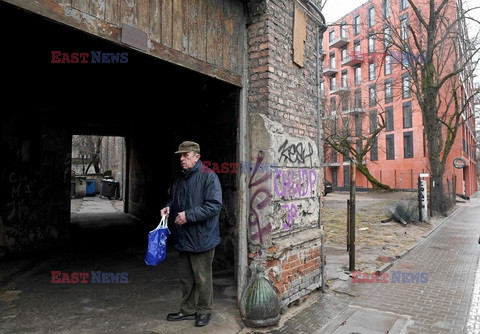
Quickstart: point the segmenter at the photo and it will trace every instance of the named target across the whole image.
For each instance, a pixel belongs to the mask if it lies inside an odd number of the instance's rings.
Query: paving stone
[[[428,283],[369,283],[355,284],[348,280],[339,285],[334,281],[338,289],[318,295],[312,304],[287,321],[278,329],[278,333],[294,333],[295,328],[308,333],[315,333],[320,328],[325,329],[342,312],[352,306],[389,312],[400,317],[406,316],[411,320],[405,333],[412,334],[457,333],[480,333],[480,271],[479,267],[480,247],[478,243],[480,208],[480,198],[472,197],[470,202],[449,218],[418,245],[386,271],[391,279],[393,270],[405,273],[428,273]],[[345,331],[332,333],[352,333],[359,329],[342,326],[352,332]],[[318,317],[319,312],[325,315]],[[315,312],[308,311],[313,308]]]

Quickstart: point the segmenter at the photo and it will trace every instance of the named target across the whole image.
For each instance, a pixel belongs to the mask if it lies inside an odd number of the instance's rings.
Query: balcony
[[[324,162],[323,165],[325,167],[338,167],[342,165],[342,163],[338,162]]]
[[[350,91],[349,90],[349,87],[345,86],[335,86],[330,88],[330,94],[339,94]]]
[[[338,68],[333,68],[327,67],[323,69],[323,74],[327,76],[331,76],[336,74],[337,72],[338,74]]]
[[[362,63],[363,61],[363,55],[359,53],[357,54],[354,53],[353,55],[349,55],[344,59],[341,61],[342,66],[354,66]]]
[[[362,108],[364,107],[354,107],[349,109],[343,110],[342,109],[342,114],[357,114],[365,112],[366,111]]]
[[[342,47],[346,45],[350,42],[350,39],[347,37],[339,37],[337,38],[336,38],[329,43],[329,47],[332,48],[338,48]]]

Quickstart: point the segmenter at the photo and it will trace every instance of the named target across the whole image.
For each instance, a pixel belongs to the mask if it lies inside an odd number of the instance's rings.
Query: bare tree
[[[74,135],[72,138],[72,147],[74,154],[76,153],[81,158],[82,164],[82,173],[87,174],[92,165],[96,173],[100,173],[100,165],[99,167],[100,157],[102,136],[94,136]]]
[[[361,94],[361,89],[352,90],[344,87],[346,89],[340,91],[330,98],[329,103],[325,106],[326,114],[324,122],[324,136],[325,143],[330,147],[326,150],[333,150],[339,153],[347,160],[354,161],[358,170],[363,174],[372,185],[373,189],[381,189],[390,190],[389,186],[381,182],[372,175],[366,165],[367,160],[375,161],[375,158],[371,159],[372,155],[378,155],[378,136],[385,127],[384,115],[384,111],[377,112],[377,109],[370,111],[368,118],[365,114],[366,106]],[[367,154],[370,153],[370,159]],[[374,103],[377,103],[376,98]]]
[[[411,8],[408,17],[403,11],[398,15],[379,13],[384,19],[384,27],[388,27],[388,36],[382,35],[383,40],[388,46],[386,54],[392,54],[394,58],[408,73],[408,86],[420,108],[426,138],[430,173],[434,186],[431,190],[433,210],[440,212],[446,212],[443,179],[446,168],[446,163],[461,124],[473,125],[473,107],[475,92],[472,78],[479,61],[478,32],[479,21],[470,15],[473,8],[468,9],[462,8],[462,2],[453,0],[425,0],[419,1],[405,0]],[[467,28],[471,24],[477,24],[477,35],[469,38]]]

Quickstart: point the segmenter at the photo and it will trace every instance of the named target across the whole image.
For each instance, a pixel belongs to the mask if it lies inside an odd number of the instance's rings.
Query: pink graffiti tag
[[[267,187],[258,187],[253,193],[251,197],[249,207],[250,211],[249,220],[249,224],[250,228],[255,227],[258,229],[254,234],[251,230],[251,235],[250,237],[252,241],[258,239],[263,245],[263,237],[271,233],[272,228],[270,222],[262,228],[259,214],[257,210],[261,210],[270,204],[272,195],[270,191]],[[253,181],[257,173],[259,166],[261,165],[264,158],[264,152],[260,151],[257,156],[256,163],[253,170],[249,183],[249,188],[251,189],[257,186],[261,185],[265,182],[270,179],[272,173],[267,173],[257,180]],[[255,205],[254,201],[262,192],[265,196],[265,198]]]

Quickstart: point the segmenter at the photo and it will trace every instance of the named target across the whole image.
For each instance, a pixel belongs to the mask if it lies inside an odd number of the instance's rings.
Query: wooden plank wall
[[[161,45],[217,67],[232,72],[236,75],[242,76],[243,68],[245,25],[245,15],[242,2],[237,0],[41,0],[40,3],[52,2],[60,4],[63,8],[79,11],[88,17],[92,17],[114,28],[121,28],[123,23],[133,26],[147,33],[148,39]],[[4,0],[12,3],[19,2],[15,0]],[[45,5],[41,12],[49,8]],[[55,11],[58,16],[58,10]]]

